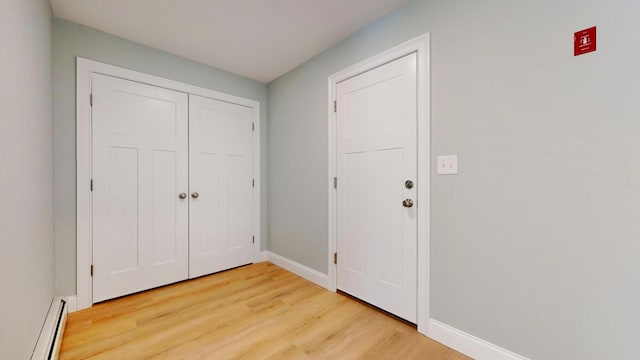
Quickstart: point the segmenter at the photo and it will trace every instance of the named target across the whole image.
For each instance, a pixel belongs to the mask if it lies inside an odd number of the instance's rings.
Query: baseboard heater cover
[[[55,297],[53,300],[46,318],[34,351],[31,357],[31,360],[53,360],[58,359],[58,356],[66,323],[68,311],[66,301],[61,297]]]

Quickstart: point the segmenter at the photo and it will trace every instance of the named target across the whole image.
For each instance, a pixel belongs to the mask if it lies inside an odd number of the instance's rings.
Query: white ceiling
[[[408,1],[404,0],[50,0],[56,17],[72,21],[124,38],[266,83],[280,76],[352,34],[364,26]]]

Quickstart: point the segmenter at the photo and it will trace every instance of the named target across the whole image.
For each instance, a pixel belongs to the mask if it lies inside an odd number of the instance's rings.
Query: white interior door
[[[253,131],[252,123],[253,108],[198,96],[190,95],[189,99],[190,119],[189,123],[190,141],[190,153],[189,178],[191,195],[190,204],[190,221],[189,276],[192,278],[251,263],[255,259],[253,223]]]
[[[417,205],[416,201],[417,187],[417,57],[414,53],[341,82],[337,84],[337,245],[338,256],[337,269],[337,288],[413,323],[417,322]]]
[[[93,106],[92,111],[93,171],[93,301],[97,302],[186,279],[188,275],[188,198],[180,199],[179,194],[188,192],[188,94],[103,75],[92,74]]]

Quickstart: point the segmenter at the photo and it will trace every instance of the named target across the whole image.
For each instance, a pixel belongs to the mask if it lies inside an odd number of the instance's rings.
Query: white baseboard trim
[[[427,336],[449,347],[477,360],[529,360],[529,359],[493,344],[433,319],[430,319],[427,330]]]
[[[315,270],[303,265],[284,257],[271,252],[267,251],[267,260],[289,271],[314,283],[327,289],[329,289],[329,279],[328,275]]]
[[[78,311],[77,308],[77,296],[75,295],[71,295],[69,296],[63,297],[66,303],[68,311],[68,313],[70,313]]]
[[[267,251],[260,251],[256,257],[255,263],[256,262],[262,262],[267,261]]]

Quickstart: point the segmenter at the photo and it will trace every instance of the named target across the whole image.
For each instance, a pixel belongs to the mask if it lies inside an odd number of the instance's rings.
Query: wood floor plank
[[[313,359],[408,359],[463,360],[469,358],[419,334],[414,328],[349,298],[326,290],[268,262],[263,262],[97,304],[90,309],[69,314],[59,359],[270,359],[308,360]]]

